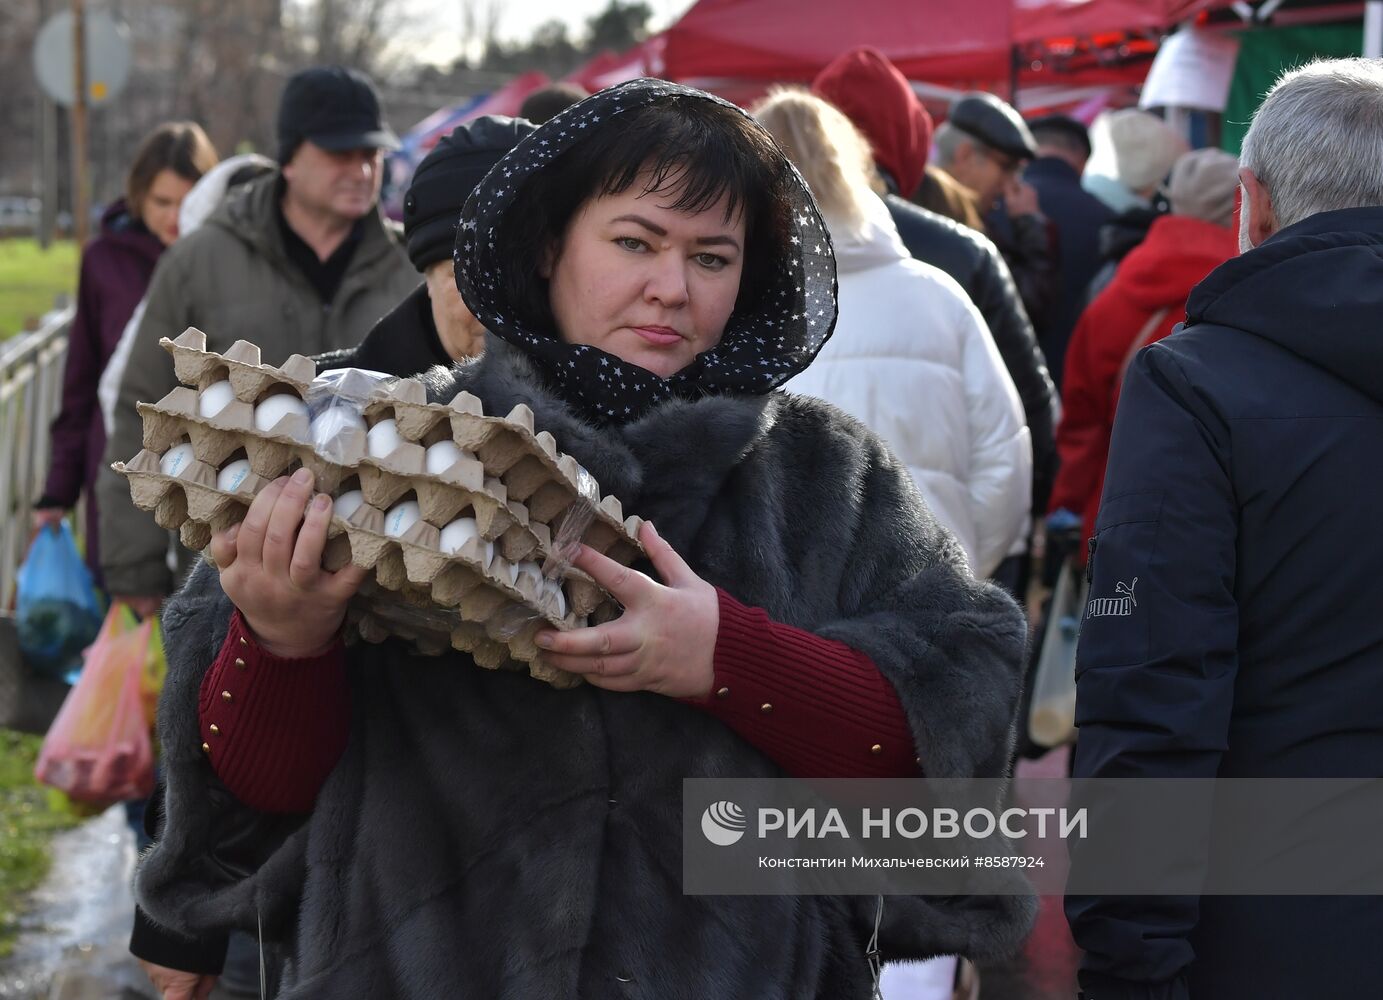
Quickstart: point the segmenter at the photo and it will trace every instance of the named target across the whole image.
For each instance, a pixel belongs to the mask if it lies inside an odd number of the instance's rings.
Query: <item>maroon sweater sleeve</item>
[[[764,610],[746,606],[718,588],[720,619],[714,657],[715,682],[707,699],[687,701],[716,717],[792,775],[803,778],[873,777],[917,777],[921,772],[911,733],[897,693],[865,654],[802,629],[772,621]]]
[[[242,803],[265,813],[305,813],[312,809],[317,793],[345,749],[350,729],[350,700],[346,677],[344,648],[339,640],[319,656],[297,659],[279,658],[260,647],[238,611],[234,613],[221,651],[201,683],[199,712],[203,746],[219,779]]]
[[[707,699],[685,701],[716,717],[792,775],[801,778],[912,777],[921,774],[912,736],[897,694],[867,656],[839,642],[770,619],[764,610],[747,607],[718,589],[720,620],[714,655],[715,682]],[[202,682],[200,708],[203,745],[219,778],[240,801],[263,812],[310,812],[321,786],[343,752],[349,733],[350,702],[344,672],[344,649],[339,642],[318,657],[282,660],[259,647],[237,611],[220,653]]]

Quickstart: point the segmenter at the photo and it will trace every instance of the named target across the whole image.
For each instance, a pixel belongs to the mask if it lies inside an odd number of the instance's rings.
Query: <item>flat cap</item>
[[[963,96],[951,106],[949,121],[954,127],[994,149],[1020,159],[1031,159],[1037,157],[1037,147],[1029,128],[1016,110],[1010,105],[992,94],[981,92],[973,92]]]

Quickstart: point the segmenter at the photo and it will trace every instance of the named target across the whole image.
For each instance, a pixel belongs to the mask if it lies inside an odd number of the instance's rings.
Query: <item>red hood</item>
[[[812,90],[817,96],[833,104],[849,118],[871,143],[877,163],[890,174],[905,197],[921,183],[928,160],[932,131],[932,119],[902,73],[882,54],[870,47],[860,47],[841,55],[825,67],[813,81]]]
[[[1155,220],[1143,242],[1128,254],[1119,266],[1111,285],[1138,305],[1149,310],[1167,307],[1180,307],[1186,300],[1192,288],[1218,266],[1238,254],[1238,237],[1233,229],[1186,216],[1166,215]]]

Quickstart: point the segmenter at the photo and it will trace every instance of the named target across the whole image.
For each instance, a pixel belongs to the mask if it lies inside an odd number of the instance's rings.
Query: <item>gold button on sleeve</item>
[[[234,662],[235,667],[242,670],[246,668],[246,661],[242,658],[236,658]]]
[[[206,753],[210,753],[211,748],[208,742],[202,742],[201,747],[202,751]]]
[[[878,755],[882,753],[884,748],[879,744],[873,744],[870,749],[870,753],[873,755]]]
[[[716,696],[719,698],[724,698],[728,697],[730,693],[730,689],[727,687],[722,687],[716,691]]]
[[[239,645],[242,647],[248,647],[248,639],[244,636],[239,636]]]
[[[222,700],[228,703],[233,702],[233,697],[230,691],[224,689],[221,693]]]
[[[213,723],[209,727],[211,734],[216,735],[220,735],[220,730],[219,726]]]
[[[768,714],[772,712],[773,706],[769,703],[765,703],[761,705],[760,710],[762,714]]]

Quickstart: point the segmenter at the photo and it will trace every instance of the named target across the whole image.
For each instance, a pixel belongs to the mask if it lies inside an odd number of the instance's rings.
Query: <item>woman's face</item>
[[[144,224],[165,246],[170,245],[179,237],[179,210],[183,199],[193,186],[193,182],[189,181],[170,169],[165,168],[155,176],[140,206],[140,217]]]
[[[644,192],[643,175],[622,193],[589,199],[573,219],[553,260],[542,271],[550,280],[550,303],[561,338],[568,343],[590,345],[665,378],[688,366],[697,355],[718,344],[738,296],[744,257],[745,225],[742,211],[726,222],[726,196],[701,212],[690,213],[665,207],[677,199],[678,191]]]

